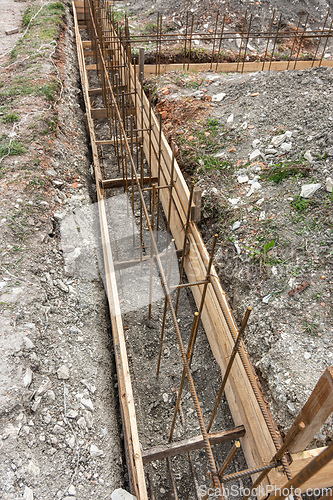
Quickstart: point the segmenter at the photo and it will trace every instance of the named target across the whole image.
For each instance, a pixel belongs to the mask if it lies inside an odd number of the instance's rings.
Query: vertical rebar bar
[[[266,60],[269,47],[269,44],[272,31],[275,15],[276,9],[274,9],[273,12],[270,25],[269,32],[269,36],[268,36],[266,48],[264,58],[262,67],[262,71],[264,71],[264,68]]]
[[[290,54],[288,61],[287,68],[288,71],[291,60],[295,45],[297,40],[297,36],[298,34],[299,28],[303,14],[303,10],[302,10],[300,15],[297,27],[292,46]]]
[[[277,29],[276,35],[275,37],[272,51],[269,65],[269,69],[268,71],[272,70],[271,69],[272,60],[274,55],[275,48],[277,41],[278,36],[280,27],[281,25],[282,18],[282,14],[280,14],[280,16]]]
[[[239,65],[241,57],[241,53],[243,44],[243,40],[246,26],[247,16],[247,11],[246,9],[243,25],[241,38],[239,52],[237,60],[237,63],[236,72],[238,72]]]
[[[217,33],[218,22],[219,16],[219,11],[217,11],[216,16],[216,22],[215,27],[214,38],[212,52],[211,60],[210,69],[212,69],[214,56],[215,50],[216,39]]]
[[[192,15],[191,32],[190,31],[189,48],[188,59],[187,66],[187,70],[189,70],[190,61],[191,57],[192,37],[193,32],[194,20],[194,15]]]
[[[250,17],[248,33],[246,38],[246,42],[244,52],[242,68],[241,72],[243,75],[244,70],[245,60],[246,60],[247,48],[249,41],[250,34],[251,30],[252,18],[252,12],[250,16]]]
[[[214,407],[207,429],[208,433],[211,428],[219,405],[230,373],[234,360],[238,351],[239,346],[245,330],[251,311],[251,307],[248,307],[244,318],[236,341],[233,348],[223,379],[221,385]]]
[[[225,24],[226,15],[224,14],[223,20],[221,33],[219,45],[218,52],[218,56],[215,71],[219,70],[218,69],[218,66],[220,57],[220,53],[221,49],[223,36],[224,32],[224,28]]]
[[[300,39],[299,44],[298,50],[296,56],[295,62],[294,65],[294,69],[296,69],[296,67],[300,51],[301,47],[301,42],[303,37],[304,37],[308,20],[309,16],[309,14],[308,12],[304,26],[303,32]]]
[[[327,37],[325,43],[322,54],[319,64],[319,66],[320,68],[323,60],[327,45],[329,39],[331,35],[331,32],[333,24],[333,20],[332,20]]]
[[[323,35],[325,30],[326,24],[327,23],[330,12],[330,9],[328,9],[327,15],[325,19],[325,22],[322,29],[321,34],[322,35],[319,39],[317,46],[316,51],[314,55],[311,67],[313,67],[318,53],[322,38]]]

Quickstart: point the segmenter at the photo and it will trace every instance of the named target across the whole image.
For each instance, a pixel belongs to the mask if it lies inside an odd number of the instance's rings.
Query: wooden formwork
[[[113,262],[108,233],[104,202],[104,189],[108,187],[101,175],[93,119],[107,117],[107,109],[91,110],[90,97],[102,90],[89,88],[87,71],[93,67],[85,64],[85,48],[90,49],[91,43],[81,41],[79,21],[84,22],[84,2],[78,0],[73,3],[77,51],[86,110],[87,123],[92,147],[106,274],[107,289],[115,348],[121,407],[125,436],[127,456],[133,492],[140,500],[147,498],[142,452],[140,448],[130,376]],[[283,442],[279,433],[244,345],[242,341],[226,385],[225,392],[235,425],[244,428],[244,435],[239,439],[249,468],[256,468],[270,462]],[[160,146],[161,154],[161,184],[166,185],[173,183],[170,227],[177,249],[183,249],[184,235],[189,197],[189,191],[179,167],[163,134],[159,144],[159,123],[154,113],[149,114],[149,101],[143,92],[141,101],[133,98],[132,103],[136,110],[140,127],[143,131],[141,138],[146,158],[150,157],[151,175],[157,180],[159,167],[157,152]],[[201,318],[213,354],[221,369],[224,374],[238,334],[238,328],[214,267],[213,267]],[[306,429],[300,437],[289,466],[289,473],[292,477],[308,463],[311,458],[318,455],[320,450],[302,453],[333,408],[332,371],[327,370],[314,392],[315,396],[298,419],[297,423],[304,422]],[[185,269],[188,281],[193,284],[205,280],[209,255],[195,223],[191,221],[185,263]],[[333,464],[329,463],[321,473],[313,476],[303,487],[327,487],[333,484]],[[130,88],[140,88],[134,66],[126,63],[125,49],[117,50],[118,64],[125,67]],[[270,471],[262,486],[284,485],[288,480],[282,468]],[[160,199],[164,212],[168,212],[169,201],[168,190],[160,189]],[[202,288],[192,287],[193,296],[199,308],[202,296]],[[174,161],[174,176],[171,180],[170,165]],[[143,104],[144,113],[140,112]]]

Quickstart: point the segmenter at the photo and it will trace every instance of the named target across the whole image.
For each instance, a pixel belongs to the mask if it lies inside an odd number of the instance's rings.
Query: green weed
[[[7,113],[2,119],[3,123],[14,123],[19,121],[20,117],[20,115],[16,112],[9,112],[11,113]]]
[[[10,145],[10,140],[3,140],[3,138],[0,144],[0,158],[1,158],[9,154],[9,156],[18,155],[20,155],[26,153],[26,149],[22,143],[18,141],[14,140],[13,140]]]
[[[294,196],[294,198],[290,203],[291,207],[295,210],[300,213],[305,212],[311,203],[311,200],[303,198],[298,195],[296,196]]]

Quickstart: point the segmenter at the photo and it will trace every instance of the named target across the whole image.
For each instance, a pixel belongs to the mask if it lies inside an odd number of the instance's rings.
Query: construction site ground
[[[59,226],[64,213],[69,214],[96,201],[90,169],[90,152],[87,140],[77,64],[70,2],[14,2],[5,0],[0,28],[2,52],[11,52],[1,59],[0,87],[0,240],[0,296],[2,369],[0,376],[0,499],[51,498],[107,499],[115,488],[128,485],[124,457],[114,361],[106,299],[96,261],[90,277],[73,278],[65,267]],[[192,180],[203,189],[201,229],[209,248],[214,232],[219,233],[219,247],[214,261],[238,323],[249,305],[254,310],[244,339],[282,434],[287,430],[333,356],[332,249],[333,233],[332,196],[326,187],[326,179],[333,176],[333,148],[332,69],[311,70],[243,75],[176,72],[144,82],[147,90],[152,89],[155,109],[162,114],[165,134],[176,146],[178,161],[188,181]],[[161,389],[149,388],[149,400],[139,403],[147,406],[146,427],[139,429],[148,448],[164,437],[161,428],[172,413],[178,381],[172,375],[177,356],[175,345],[168,336],[163,356],[164,375]],[[144,332],[142,341],[138,338],[135,351],[129,353],[135,374],[146,362],[146,371],[156,364],[153,346],[159,331],[161,304],[156,304],[152,322],[147,322],[147,314],[130,313],[143,330],[129,326],[128,335]],[[247,6],[263,19],[275,5],[262,2],[220,3],[238,19]],[[179,4],[169,2],[165,16],[184,16],[187,9],[194,9],[205,24],[215,5]],[[202,334],[193,372],[202,382],[202,403],[211,377],[204,362],[207,345]],[[137,10],[155,20],[161,4],[117,4],[119,9]],[[307,2],[305,6],[320,26],[327,13],[328,2]],[[32,15],[43,6],[36,23],[32,22],[22,43],[13,50],[19,34],[5,35],[5,31],[16,26],[25,31]],[[286,18],[295,23],[300,9],[294,2],[275,2]],[[313,445],[322,447],[333,436],[332,421],[328,421]],[[321,183],[321,187],[309,198],[300,198],[301,186]],[[159,496],[166,495],[162,470],[151,471],[157,484],[161,481]],[[221,428],[232,426],[227,409],[218,422]],[[140,374],[133,387],[147,388],[145,373]],[[184,301],[181,316],[186,324],[185,313],[194,306]],[[281,144],[270,148],[272,137],[283,136]],[[250,161],[249,154],[258,150],[257,157]],[[184,414],[191,425],[192,411]],[[216,364],[216,382],[210,390],[218,389]]]

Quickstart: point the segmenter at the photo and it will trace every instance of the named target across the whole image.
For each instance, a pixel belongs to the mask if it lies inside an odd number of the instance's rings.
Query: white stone
[[[137,500],[137,498],[138,497],[134,496],[121,488],[120,488],[116,490],[111,494],[111,500]]]
[[[234,115],[233,112],[228,118],[227,120],[227,124],[232,124],[234,120]]]
[[[257,182],[253,183],[250,190],[246,195],[248,197],[250,197],[252,194],[261,189],[261,185]]]
[[[52,383],[51,383],[50,379],[47,378],[39,387],[37,390],[37,396],[41,396],[42,395],[46,392],[52,387]]]
[[[192,95],[193,97],[198,98],[200,98],[205,94],[201,91],[199,90],[192,93]]]
[[[90,447],[90,454],[92,458],[95,458],[103,455],[103,451],[99,449],[98,448],[97,446],[92,444]]]
[[[163,393],[162,397],[164,402],[167,403],[169,400],[168,394],[167,393]]]
[[[265,220],[265,211],[261,211],[259,217],[259,221]]]
[[[35,348],[35,346],[31,340],[30,340],[28,336],[24,336],[23,339],[23,343],[24,341],[25,346],[24,346],[27,350]]]
[[[265,154],[273,154],[271,155],[277,154],[278,151],[276,149],[272,148],[268,148],[265,150]]]
[[[87,398],[82,398],[80,401],[81,403],[92,411],[94,410],[94,407],[92,402],[90,398],[86,399]]]
[[[267,304],[268,304],[272,296],[272,294],[270,294],[266,296],[262,299],[262,302],[266,303]]]
[[[80,429],[85,430],[86,430],[86,422],[84,418],[85,417],[80,417],[77,422],[77,423],[80,428]]]
[[[247,175],[241,175],[237,177],[237,181],[240,183],[244,183],[248,182],[249,178]]]
[[[265,198],[263,198],[259,199],[256,203],[256,205],[260,206],[265,200]]]
[[[233,224],[232,229],[233,231],[238,229],[241,225],[241,222],[239,221],[237,221]]]
[[[278,275],[278,271],[276,267],[274,266],[273,265],[271,270],[273,275],[277,276]]]
[[[83,378],[80,382],[86,387],[89,389],[88,390],[94,394],[96,390],[96,386],[92,385],[91,383],[84,379]]]
[[[25,486],[23,497],[23,500],[33,500],[33,490],[27,486]]]
[[[93,425],[93,417],[90,411],[86,410],[84,412],[84,417],[86,421],[86,423],[88,428],[91,429]]]
[[[72,436],[70,438],[66,440],[66,442],[71,449],[74,449],[75,445],[75,438],[76,437]]]
[[[307,352],[305,352],[304,355],[305,360],[307,360],[311,358],[311,354]]]
[[[228,198],[229,203],[233,206],[237,205],[240,200],[240,197],[237,198],[229,199]]]
[[[67,417],[70,418],[74,419],[75,418],[78,416],[78,412],[75,410],[69,410],[66,414]]]
[[[237,242],[235,242],[234,245],[237,251],[237,254],[240,255],[241,253],[241,248]]]
[[[319,183],[317,184],[313,184],[303,185],[301,191],[300,196],[304,198],[310,198],[317,190],[321,188],[321,184]]]
[[[71,496],[76,496],[76,489],[74,485],[72,485],[68,488],[67,493]]]
[[[24,387],[29,387],[30,383],[31,384],[33,376],[33,373],[30,367],[28,367],[25,374],[23,381]]]
[[[311,163],[313,162],[313,158],[311,153],[310,151],[306,151],[305,155],[304,153],[304,158],[310,162]]]
[[[278,146],[282,144],[287,138],[286,134],[282,134],[277,136],[276,136],[272,138],[271,143],[274,146]]]
[[[67,366],[66,365],[62,365],[57,371],[57,374],[58,378],[64,380],[69,379],[69,370]]]
[[[258,139],[255,139],[252,143],[252,145],[253,149],[257,149],[258,147],[261,143],[262,142]]]
[[[257,149],[255,150],[251,153],[249,155],[249,160],[252,161],[256,159],[261,156],[262,156],[261,150]]]
[[[224,93],[220,93],[215,95],[212,97],[212,102],[220,102],[225,98],[226,94]]]
[[[286,131],[285,136],[290,139],[293,135],[293,132],[291,131]]]
[[[332,178],[328,177],[327,179],[326,177],[326,189],[327,191],[332,193],[333,189],[333,182]]]
[[[244,130],[246,130],[248,126],[248,124],[246,121],[242,123],[240,127],[241,128]]]
[[[281,146],[282,151],[286,152],[290,152],[292,148],[292,143],[283,143]]]

